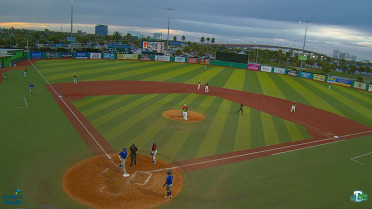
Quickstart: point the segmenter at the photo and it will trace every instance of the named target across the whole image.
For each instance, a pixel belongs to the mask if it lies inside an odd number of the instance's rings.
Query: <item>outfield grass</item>
[[[135,141],[147,153],[150,148],[150,142],[155,138],[159,144],[159,158],[169,162],[206,156],[297,140],[306,139],[310,137],[301,126],[250,108],[244,108],[244,116],[237,117],[234,113],[240,105],[218,97],[193,94],[152,94],[150,95],[115,95],[86,97],[72,102],[87,118],[116,150]],[[372,160],[371,154],[357,159],[366,164],[364,166],[349,159],[370,152],[372,142],[371,135],[345,141],[302,150],[196,171],[183,173],[184,186],[179,196],[160,208],[344,208],[370,208],[370,200],[363,203],[353,203],[349,200],[354,190],[364,190],[367,194],[372,195],[372,187],[370,179]],[[22,78],[22,71],[8,71],[9,79],[0,84],[1,114],[0,126],[2,131],[0,162],[3,167],[0,179],[0,187],[3,194],[12,194],[15,188],[20,188],[25,199],[23,208],[39,208],[42,204],[58,208],[87,208],[71,200],[61,189],[61,179],[65,171],[74,164],[93,155],[45,88],[45,82],[37,73],[33,67],[29,67],[29,78]],[[77,73],[79,81],[121,80],[162,81],[196,84],[199,79],[204,83],[208,80],[212,91],[214,86],[252,92],[292,100],[338,114],[372,127],[372,98],[371,93],[338,86],[328,89],[328,84],[298,78],[267,73],[212,66],[205,70],[199,65],[157,62],[97,60],[49,60],[36,62],[35,65],[50,83],[72,82],[72,74]],[[207,119],[202,122],[185,124],[159,117],[162,111],[179,108],[185,103],[189,104],[190,108],[206,115]],[[31,80],[35,83],[34,93],[30,95],[28,91],[28,84]],[[22,97],[26,98],[29,108],[15,108],[23,105]]]

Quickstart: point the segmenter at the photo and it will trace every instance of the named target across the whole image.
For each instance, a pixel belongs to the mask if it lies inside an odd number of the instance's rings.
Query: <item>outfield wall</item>
[[[303,78],[344,86],[372,92],[372,84],[370,84],[359,82],[346,78],[310,73],[311,72],[298,71],[290,69],[261,65],[223,61],[219,60],[213,60],[201,58],[179,57],[175,57],[163,55],[153,55],[131,54],[102,53],[86,52],[58,52],[54,53],[50,52],[31,52],[26,56],[30,59],[66,58],[83,59],[100,59],[135,60],[157,61],[168,62],[173,62],[194,64],[209,65],[244,69],[249,70],[280,74],[298,77]]]

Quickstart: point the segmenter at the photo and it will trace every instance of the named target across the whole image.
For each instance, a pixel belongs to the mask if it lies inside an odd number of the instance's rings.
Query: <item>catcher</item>
[[[154,164],[156,163],[156,161],[157,147],[156,142],[153,141],[152,144],[152,149],[151,153],[153,162],[151,163]]]

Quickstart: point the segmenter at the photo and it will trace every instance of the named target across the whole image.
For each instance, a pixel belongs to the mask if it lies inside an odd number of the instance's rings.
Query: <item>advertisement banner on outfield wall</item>
[[[366,90],[367,86],[367,84],[366,83],[358,82],[355,81],[354,84],[354,88],[363,89],[361,90]]]
[[[200,64],[209,65],[210,63],[210,59],[200,59]]]
[[[155,61],[170,61],[170,56],[166,56],[162,55],[164,56],[156,55],[155,57]]]
[[[313,76],[313,80],[321,81],[325,81],[325,75],[315,74]]]
[[[300,72],[300,75],[299,76],[303,78],[312,79],[313,78],[313,74],[308,72]]]
[[[288,75],[294,76],[298,76],[298,71],[294,70],[290,71],[289,70]]]
[[[141,57],[140,60],[146,61],[150,61],[152,59],[149,57]]]
[[[336,80],[336,84],[338,84],[344,86],[351,87],[352,83],[352,80],[351,80],[344,78],[337,77]]]
[[[30,59],[41,59],[42,57],[42,52],[31,52],[30,55]]]
[[[115,54],[113,53],[103,53],[103,55],[102,59],[115,59]]]
[[[101,59],[101,53],[90,53],[89,55],[90,59]]]
[[[45,55],[46,58],[58,58],[58,56],[57,52],[46,52]]]
[[[279,74],[285,74],[285,69],[284,68],[280,68],[274,67],[274,68],[273,72]]]
[[[332,84],[336,83],[336,77],[330,76],[328,76],[327,82],[330,83],[334,83]]]
[[[248,64],[248,70],[252,70],[257,71],[259,70],[259,65],[252,64]]]
[[[372,85],[370,83],[368,90],[368,91],[372,92]]]
[[[129,60],[138,60],[138,54],[125,54],[124,59]]]
[[[184,63],[186,59],[184,58],[186,57],[175,57],[175,62],[181,62],[182,63],[183,62]]]
[[[196,64],[198,63],[198,58],[187,58],[187,63]]]
[[[84,52],[76,52],[75,57],[77,59],[87,59],[88,57],[88,53]]]
[[[272,72],[272,67],[270,66],[261,66],[261,71],[266,72]]]
[[[61,54],[61,58],[72,58],[73,56],[72,52],[62,52]]]

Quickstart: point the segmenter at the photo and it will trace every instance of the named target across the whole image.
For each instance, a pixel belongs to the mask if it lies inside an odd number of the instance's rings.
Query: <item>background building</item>
[[[95,35],[100,35],[104,36],[108,35],[108,25],[96,25],[95,28]]]
[[[162,33],[154,33],[153,38],[155,39],[162,40],[163,36],[162,38]]]

